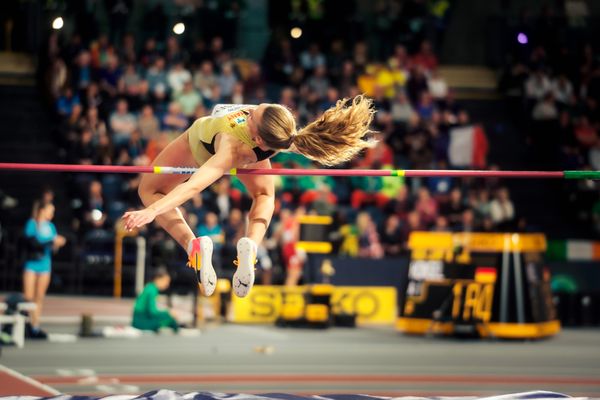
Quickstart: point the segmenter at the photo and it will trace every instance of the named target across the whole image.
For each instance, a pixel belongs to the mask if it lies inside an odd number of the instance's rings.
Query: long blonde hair
[[[327,166],[331,166],[349,161],[362,150],[374,145],[375,141],[366,137],[370,132],[369,127],[372,121],[375,111],[371,100],[361,94],[351,99],[345,99],[337,101],[336,105],[325,111],[322,116],[305,127],[297,131],[295,121],[289,110],[280,105],[271,105],[264,110],[261,123],[257,125],[259,134],[267,146],[273,149],[293,149],[310,159]]]

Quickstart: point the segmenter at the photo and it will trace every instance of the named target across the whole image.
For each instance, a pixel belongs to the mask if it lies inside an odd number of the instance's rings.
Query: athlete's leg
[[[253,201],[251,208],[248,215],[248,225],[246,235],[250,239],[257,244],[261,243],[263,239],[271,220],[274,210],[275,189],[274,188],[274,177],[269,175],[241,175],[237,177],[243,183],[247,190]],[[249,168],[270,168],[270,162],[266,160],[255,164]]]
[[[138,191],[140,198],[145,206],[149,206],[156,201],[160,199],[178,185],[188,179],[189,175],[171,174],[160,175],[152,174],[143,174]],[[167,166],[198,167],[189,147],[187,133],[184,133],[169,144],[156,158],[151,165],[155,166]],[[157,216],[156,220],[162,228],[166,231],[187,251],[188,244],[195,236],[192,230],[187,223],[179,209],[176,208],[172,210]]]
[[[35,291],[34,300],[36,304],[36,323],[34,324],[32,319],[32,326],[39,327],[39,323],[42,312],[43,303],[45,298],[50,281],[50,272],[46,273],[42,273],[36,274],[37,276],[35,287]]]
[[[30,302],[35,302],[36,278],[36,272],[26,269],[23,274],[23,293],[26,300]],[[37,326],[39,321],[37,312],[38,313],[37,309],[30,312],[30,321],[33,326]]]
[[[182,246],[189,256],[190,265],[196,272],[206,295],[210,296],[216,287],[216,275],[212,266],[212,242],[209,237],[196,238],[194,233],[185,220],[180,210],[176,208],[170,211],[157,216],[156,220],[162,228]],[[144,174],[142,178],[138,191],[141,199],[145,206],[149,206],[188,178],[190,176],[177,174],[163,175]],[[199,167],[192,154],[189,145],[187,133],[181,135],[167,146],[157,157],[153,162],[153,166],[168,166]]]
[[[262,242],[272,217],[274,209],[274,180],[272,176],[264,175],[260,176],[256,175],[243,175],[238,177],[246,187],[253,200],[252,206],[248,215],[248,226],[246,236],[241,238],[237,244],[237,269],[233,277],[232,284],[234,292],[238,297],[245,297],[249,292],[253,285],[255,277],[254,268],[257,251],[257,245]],[[270,162],[268,160],[255,164],[257,168],[270,168]]]

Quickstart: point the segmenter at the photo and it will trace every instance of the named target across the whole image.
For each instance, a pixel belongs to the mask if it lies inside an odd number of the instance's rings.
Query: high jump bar
[[[225,175],[267,175],[290,176],[309,176],[354,177],[358,176],[385,177],[473,177],[488,178],[533,178],[568,179],[600,179],[600,171],[508,171],[486,170],[398,170],[376,169],[283,169],[279,168],[267,169],[241,169],[233,168]],[[107,173],[130,174],[146,173],[155,174],[193,174],[199,168],[191,167],[151,166],[86,165],[27,163],[0,163],[0,171],[32,171],[86,173]]]

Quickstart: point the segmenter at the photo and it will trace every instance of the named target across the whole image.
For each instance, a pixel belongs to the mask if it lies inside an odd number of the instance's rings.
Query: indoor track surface
[[[0,363],[62,393],[102,396],[113,393],[139,394],[156,389],[172,389],[180,392],[201,391],[236,393],[265,393],[272,392],[302,394],[360,393],[385,396],[487,396],[535,390],[547,390],[575,396],[600,397],[600,332],[596,330],[564,330],[555,338],[539,341],[486,341],[404,336],[389,328],[310,330],[282,329],[269,326],[248,326],[226,324],[205,327],[198,337],[150,335],[134,339],[80,338],[74,343],[56,343],[28,341],[23,349],[4,347]]]

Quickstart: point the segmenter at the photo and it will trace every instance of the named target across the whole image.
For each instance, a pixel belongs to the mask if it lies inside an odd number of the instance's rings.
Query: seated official
[[[160,328],[167,327],[171,328],[176,332],[179,330],[178,323],[171,311],[158,309],[157,304],[157,298],[160,291],[164,291],[169,287],[171,280],[170,276],[165,268],[159,267],[154,273],[153,280],[144,287],[144,289],[137,298],[134,307],[132,325],[135,328],[142,330],[148,330],[157,332]]]

